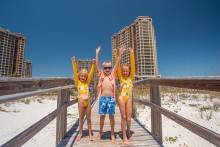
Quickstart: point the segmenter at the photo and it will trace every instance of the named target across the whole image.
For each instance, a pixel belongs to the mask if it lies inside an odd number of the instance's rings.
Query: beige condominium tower
[[[0,28],[0,77],[22,77],[24,72],[23,73],[24,59],[24,55],[25,37],[20,33],[13,33],[6,29]]]
[[[152,19],[148,16],[138,16],[131,25],[125,27],[117,33],[114,33],[112,37],[112,50],[122,48],[120,47],[124,47],[126,48],[126,52],[125,53],[122,57],[121,62],[123,64],[130,64],[129,58],[130,54],[129,49],[132,48],[134,49],[135,61],[136,69],[135,78],[136,80],[140,80],[148,78],[153,78],[159,76],[157,62],[156,38],[154,28],[152,23]],[[112,58],[114,62],[114,54],[112,54]]]

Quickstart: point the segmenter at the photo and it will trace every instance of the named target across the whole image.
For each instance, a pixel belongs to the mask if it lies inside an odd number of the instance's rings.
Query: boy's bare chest
[[[103,89],[108,88],[112,89],[112,82],[109,77],[105,77],[103,80],[102,87],[103,85]]]

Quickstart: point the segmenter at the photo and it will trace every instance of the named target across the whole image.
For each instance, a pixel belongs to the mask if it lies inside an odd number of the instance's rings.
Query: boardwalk
[[[15,136],[0,146],[4,147],[21,146],[24,144],[50,123],[52,120],[56,119],[56,146],[60,147],[85,146],[93,147],[120,146],[126,146],[122,144],[122,136],[120,124],[120,115],[118,107],[116,107],[116,112],[115,116],[116,122],[115,130],[116,144],[111,144],[110,137],[110,127],[108,118],[106,118],[103,138],[99,141],[90,141],[89,142],[86,121],[84,125],[84,136],[80,142],[75,141],[78,131],[79,122],[77,121],[67,133],[67,108],[73,104],[77,103],[77,99],[70,100],[70,92],[75,86],[71,84],[73,83],[72,79],[66,78],[47,78],[39,79],[8,79],[0,80],[0,104],[25,98],[52,92],[57,92],[57,108],[42,118],[20,133],[15,135]],[[130,142],[129,146],[137,147],[140,146],[159,146],[163,144],[162,137],[162,115],[172,120],[197,135],[216,146],[220,146],[220,134],[202,126],[173,112],[161,107],[160,86],[169,86],[179,88],[185,88],[197,90],[205,90],[217,92],[220,92],[220,77],[206,77],[200,78],[160,78],[143,80],[134,83],[134,89],[144,86],[148,86],[149,88],[150,101],[147,101],[134,98],[134,105],[138,104],[147,106],[151,108],[151,134],[138,123],[134,120],[132,120],[132,127],[131,129],[133,133]],[[98,104],[99,103],[95,102],[92,109],[92,124],[94,132],[95,136],[99,129],[99,115],[97,114]],[[160,143],[155,141],[155,137]]]
[[[113,147],[126,146],[122,144],[122,136],[120,122],[120,112],[117,106],[116,108],[115,121],[115,132],[116,142],[115,144],[111,144],[110,135],[110,125],[109,121],[108,116],[106,116],[104,129],[102,139],[99,141],[89,141],[89,140],[86,121],[84,124],[84,135],[80,142],[76,141],[75,141],[78,131],[78,127],[76,132],[76,128],[69,132],[69,136],[66,137],[62,142],[63,146],[71,146],[84,147],[88,146],[93,147],[100,147],[98,146],[107,147],[105,146]],[[132,129],[131,127],[132,132],[132,136],[130,140],[129,146],[156,146],[160,146],[149,133],[149,132],[140,126],[136,121],[132,119]],[[92,126],[94,131],[94,135],[96,135],[99,130],[99,115],[97,114],[98,110],[98,102],[96,101],[92,109]]]

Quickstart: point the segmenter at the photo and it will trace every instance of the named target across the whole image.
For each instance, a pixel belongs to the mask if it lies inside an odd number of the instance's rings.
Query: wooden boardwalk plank
[[[106,147],[122,147],[127,145],[123,145],[122,141],[121,122],[120,112],[118,106],[116,106],[115,121],[115,132],[116,142],[115,144],[111,144],[110,135],[110,124],[108,116],[106,115],[105,123],[103,133],[102,139],[98,141],[89,141],[87,126],[86,120],[83,127],[84,128],[83,137],[79,142],[75,140],[78,133],[78,127],[76,130],[76,127],[73,133],[67,137],[63,139],[66,139],[62,141],[62,145],[60,144],[59,146],[67,146],[72,147],[70,146],[84,147],[88,146],[91,147],[95,147],[99,146]],[[142,146],[140,147],[148,146],[152,146],[159,147],[160,145],[151,135],[150,133],[143,128],[133,119],[132,118],[132,123],[131,127],[132,135],[129,142],[129,146],[133,147],[137,147]],[[92,125],[94,136],[96,136],[96,135],[99,130],[99,123],[98,106],[98,102],[96,101],[93,107],[92,112]],[[64,142],[68,141],[68,143]]]

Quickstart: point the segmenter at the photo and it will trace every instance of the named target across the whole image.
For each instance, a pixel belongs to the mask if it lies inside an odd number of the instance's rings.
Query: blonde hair
[[[79,73],[78,76],[80,76],[82,74],[87,74],[88,76],[88,70],[84,68],[82,68]]]
[[[128,67],[130,71],[130,67],[129,64],[124,63],[124,64],[121,65],[122,68],[127,67]]]
[[[131,70],[129,65],[125,63],[126,64],[122,64],[121,67],[123,73],[124,68],[127,67],[128,67],[129,71],[129,76],[130,74],[130,70]]]
[[[105,64],[109,63],[112,64],[110,60],[105,60],[102,64],[103,68],[105,65]]]

